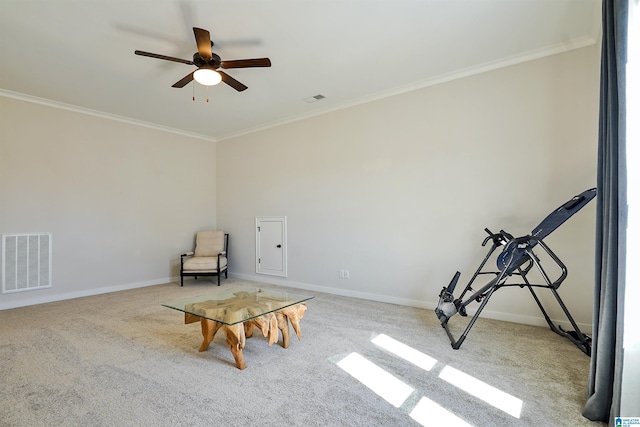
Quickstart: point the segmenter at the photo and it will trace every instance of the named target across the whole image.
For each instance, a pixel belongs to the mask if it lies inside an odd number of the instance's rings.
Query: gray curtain
[[[603,30],[601,64],[598,156],[596,240],[596,270],[593,324],[594,332],[587,402],[582,414],[590,420],[608,422],[613,426],[613,418],[620,413],[620,395],[623,352],[622,346],[623,326],[624,269],[626,240],[626,174],[625,139],[626,133],[625,74],[627,43],[628,0],[603,0],[602,16]]]

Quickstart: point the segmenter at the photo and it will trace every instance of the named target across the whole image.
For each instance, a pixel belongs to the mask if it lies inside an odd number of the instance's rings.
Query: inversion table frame
[[[519,286],[521,288],[527,287],[541,311],[547,323],[552,331],[569,339],[587,355],[591,355],[591,338],[582,333],[557,292],[558,288],[567,276],[567,268],[562,262],[542,240],[550,234],[583,207],[596,196],[596,189],[594,188],[575,196],[546,217],[529,235],[515,238],[503,230],[495,234],[486,228],[484,230],[490,235],[484,239],[482,246],[492,241],[489,251],[460,296],[455,299],[453,293],[461,273],[457,271],[448,286],[443,288],[435,311],[455,350],[459,348],[494,292],[503,287]],[[533,288],[545,288],[550,290],[575,331],[564,331],[560,325],[554,325]],[[467,317],[466,307],[474,301],[481,304],[466,327],[460,338],[456,339],[449,329],[448,320],[457,313]],[[553,281],[541,265],[541,261],[532,250],[537,246],[542,249],[561,271],[559,277]],[[503,248],[496,261],[498,271],[481,271],[498,246]],[[496,276],[476,291],[471,287],[478,277],[487,274]],[[533,284],[527,278],[527,274],[535,267],[544,280],[544,284]],[[514,276],[520,279],[522,283],[506,283]]]

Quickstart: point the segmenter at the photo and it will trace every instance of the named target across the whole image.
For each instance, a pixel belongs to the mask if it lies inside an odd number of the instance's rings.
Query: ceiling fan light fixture
[[[194,72],[193,76],[196,81],[201,84],[207,86],[212,86],[217,84],[221,82],[222,78],[220,74],[213,69],[209,68],[200,68]]]

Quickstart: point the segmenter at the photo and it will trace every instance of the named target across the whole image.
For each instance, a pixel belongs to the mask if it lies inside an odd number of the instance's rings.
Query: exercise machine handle
[[[504,245],[514,238],[511,234],[501,229],[499,233],[494,234],[487,228],[483,229],[490,235],[483,240],[482,246],[485,246],[489,240],[492,240],[495,246],[499,246]]]

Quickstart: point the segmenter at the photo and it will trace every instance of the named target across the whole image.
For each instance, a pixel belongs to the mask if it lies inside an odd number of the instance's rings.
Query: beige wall
[[[516,235],[526,235],[551,211],[574,195],[595,185],[599,48],[594,46],[488,72],[219,142],[217,160],[218,226],[231,233],[230,272],[240,277],[417,306],[434,307],[441,289],[458,269],[462,272],[462,288],[484,255],[484,226],[496,231],[502,228]],[[547,240],[569,267],[569,277],[560,291],[580,324],[591,324],[595,203],[590,204]],[[287,215],[288,219],[288,279],[255,275],[255,216]],[[507,288],[497,293],[485,312],[490,317],[539,324],[541,317],[525,290]],[[340,268],[350,270],[351,279],[338,278]]]
[[[121,122],[7,98],[0,98],[0,232],[52,232],[54,245],[53,288],[0,296],[1,308],[163,282],[177,275],[178,254],[190,245],[195,230],[216,227],[231,232],[230,271],[239,277],[424,307],[434,307],[439,292],[456,270],[462,271],[461,288],[485,254],[483,227],[525,235],[548,213],[571,196],[595,184],[599,48],[592,46],[406,93],[217,143],[217,151],[214,143]],[[578,322],[590,325],[592,307],[594,202],[547,239],[569,268],[569,277],[559,290]],[[255,275],[255,216],[288,215],[288,279]],[[539,324],[540,314],[522,289],[507,289],[498,292],[484,314],[492,317]],[[340,268],[351,270],[351,279],[337,278]]]
[[[216,226],[216,143],[25,101],[0,97],[0,233],[52,232],[53,238],[53,288],[0,295],[0,308],[22,305],[125,288],[166,282],[178,274],[179,252],[190,249],[195,231]]]

